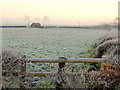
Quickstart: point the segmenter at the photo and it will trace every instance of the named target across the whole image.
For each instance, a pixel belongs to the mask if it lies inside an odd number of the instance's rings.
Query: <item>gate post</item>
[[[20,73],[20,88],[25,88],[25,84],[24,86],[26,75],[26,58],[25,60],[26,56],[25,55],[23,56],[24,60],[21,61],[21,65],[19,66],[21,66],[20,70],[21,68]]]

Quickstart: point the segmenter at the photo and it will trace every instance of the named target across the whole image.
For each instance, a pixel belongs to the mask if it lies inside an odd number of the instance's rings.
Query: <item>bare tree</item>
[[[47,22],[50,21],[49,17],[48,16],[44,16],[43,19],[44,23],[45,21],[45,26],[47,26]]]
[[[28,28],[30,25],[30,18],[27,14],[26,16],[25,14],[24,19],[26,22],[26,27]]]
[[[78,26],[80,27],[80,22],[78,22]]]
[[[113,23],[115,26],[120,25],[120,18],[116,17],[113,22]]]

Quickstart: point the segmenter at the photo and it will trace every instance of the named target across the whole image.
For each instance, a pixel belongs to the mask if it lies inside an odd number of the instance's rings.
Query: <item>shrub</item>
[[[1,52],[1,56],[0,56],[2,63],[2,87],[5,88],[18,88],[29,87],[30,85],[30,80],[29,82],[30,78],[28,81],[28,77],[24,76],[26,75],[22,75],[18,74],[21,72],[21,67],[25,65],[25,61],[21,60],[18,60],[18,58],[25,58],[25,55],[23,55],[20,53],[16,52],[12,50],[3,49]]]

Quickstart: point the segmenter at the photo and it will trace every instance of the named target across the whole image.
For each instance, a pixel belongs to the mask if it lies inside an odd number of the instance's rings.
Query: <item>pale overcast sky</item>
[[[113,21],[116,16],[117,18],[118,14],[118,1],[120,0],[0,0],[0,4],[2,5],[2,21],[3,25],[25,25],[26,23],[24,16],[26,15],[30,17],[30,22],[39,22],[43,24],[44,26],[44,22],[43,18],[44,16],[48,16],[49,17],[49,21],[46,23],[49,25],[78,25],[80,22],[80,25],[97,25],[101,23],[109,23]]]

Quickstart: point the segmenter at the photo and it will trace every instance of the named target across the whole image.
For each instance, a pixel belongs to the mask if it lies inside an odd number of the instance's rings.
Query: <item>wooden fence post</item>
[[[60,90],[58,89],[63,88],[63,84],[66,84],[66,80],[65,82],[64,77],[65,71],[64,73],[65,62],[60,63],[58,64],[59,68],[58,69],[58,74],[57,72],[58,76],[58,82],[56,79],[56,89]],[[67,58],[65,57],[59,57],[60,60],[65,60],[66,62]]]
[[[25,84],[24,86],[26,75],[26,58],[25,60],[26,57],[23,58],[25,59],[21,61],[21,68],[20,75],[21,73],[20,78],[20,88],[25,88]]]

